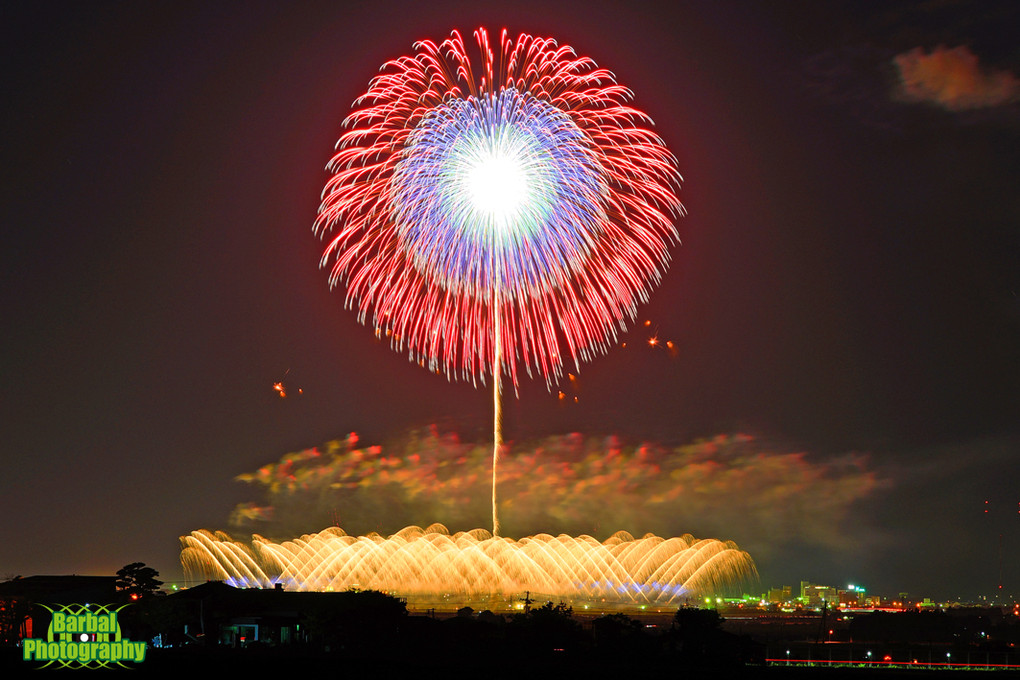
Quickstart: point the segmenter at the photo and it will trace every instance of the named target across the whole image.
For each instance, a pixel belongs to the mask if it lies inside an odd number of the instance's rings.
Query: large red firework
[[[614,74],[553,40],[522,34],[513,41],[504,30],[495,46],[482,28],[473,33],[478,50],[473,59],[459,32],[439,44],[427,40],[414,45],[414,54],[387,62],[346,119],[315,226],[316,233],[330,237],[321,263],[331,267],[331,285],[346,285],[346,303],[413,360],[448,377],[474,380],[508,375],[517,387],[520,369],[543,376],[548,387],[561,377],[565,359],[576,365],[609,349],[668,265],[668,248],[678,239],[673,221],[684,212],[676,195],[680,179],[674,159],[644,113],[630,106],[631,92],[617,83]]]

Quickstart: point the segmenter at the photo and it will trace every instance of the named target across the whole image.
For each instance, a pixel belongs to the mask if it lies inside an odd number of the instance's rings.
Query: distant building
[[[337,649],[347,646],[361,648],[393,639],[407,615],[406,601],[375,591],[311,592],[294,592],[281,589],[237,589],[216,580],[169,595],[156,605],[164,610],[163,620],[170,624],[165,639],[171,642],[189,641],[243,648],[253,644],[274,646],[312,643]]]
[[[814,584],[807,581],[801,581],[800,596],[801,601],[805,606],[812,607],[821,607],[824,603],[829,606],[836,606],[839,602],[839,594],[836,588],[829,586]]]

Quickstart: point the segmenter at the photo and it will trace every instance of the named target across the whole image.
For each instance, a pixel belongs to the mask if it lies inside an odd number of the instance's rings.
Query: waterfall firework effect
[[[621,531],[601,543],[589,536],[539,535],[518,541],[497,537],[482,529],[450,535],[441,524],[426,528],[408,527],[385,539],[377,534],[353,537],[336,528],[277,544],[256,535],[250,547],[223,534],[197,530],[182,538],[182,560],[188,579],[215,578],[240,587],[270,587],[277,582],[296,590],[343,590],[354,587],[391,592],[416,600],[448,594],[463,597],[512,597],[524,592],[574,601],[601,601],[628,604],[677,604],[754,576],[755,568],[749,556],[731,543],[712,539],[698,540],[690,536],[665,539],[649,534],[639,540]]]

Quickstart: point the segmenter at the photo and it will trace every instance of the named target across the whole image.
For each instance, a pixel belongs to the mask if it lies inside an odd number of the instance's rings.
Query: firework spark
[[[388,62],[347,117],[314,230],[330,238],[321,264],[331,267],[331,285],[346,284],[346,304],[358,310],[360,320],[386,333],[395,349],[408,352],[411,360],[453,378],[474,381],[506,374],[517,388],[520,370],[543,377],[549,388],[561,378],[565,359],[576,365],[608,350],[667,267],[669,246],[678,239],[673,221],[684,212],[675,194],[680,180],[674,158],[657,135],[647,129],[652,120],[627,103],[633,95],[609,71],[551,39],[523,34],[513,41],[504,29],[495,45],[483,28],[473,33],[479,50],[474,60],[459,32],[437,45],[430,41],[417,42],[414,54]]]

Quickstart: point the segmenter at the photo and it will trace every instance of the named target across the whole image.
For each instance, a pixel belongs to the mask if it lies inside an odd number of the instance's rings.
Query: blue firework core
[[[495,95],[449,100],[426,115],[411,134],[393,175],[392,188],[400,246],[420,272],[453,293],[488,298],[497,286],[500,296],[520,297],[563,286],[580,267],[602,233],[606,218],[603,196],[608,191],[601,166],[591,148],[588,136],[563,111],[526,93],[508,87]]]

